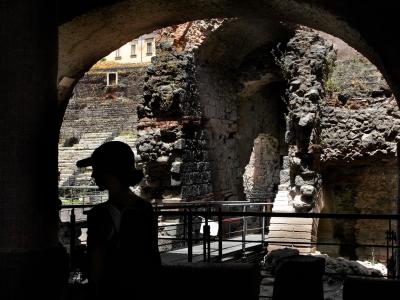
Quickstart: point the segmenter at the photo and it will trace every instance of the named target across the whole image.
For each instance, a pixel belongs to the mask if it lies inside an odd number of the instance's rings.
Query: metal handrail
[[[199,214],[206,216],[238,216],[261,217],[278,217],[301,218],[319,218],[323,219],[327,218],[340,219],[367,219],[396,220],[400,220],[400,214],[373,214],[351,213],[299,213],[277,212],[242,212],[223,211],[219,212],[196,212],[197,216]],[[179,211],[167,211],[161,213],[165,216],[181,216],[185,214],[185,212]]]
[[[160,237],[159,240],[173,240],[181,242],[187,246],[188,260],[190,263],[193,259],[193,246],[195,242],[203,241],[203,261],[211,261],[211,252],[218,252],[217,257],[219,261],[222,261],[222,242],[239,242],[235,240],[224,239],[222,231],[223,217],[239,217],[242,221],[242,230],[236,231],[237,233],[241,233],[242,251],[242,256],[246,256],[246,243],[260,243],[263,248],[265,244],[276,244],[292,246],[295,245],[315,245],[338,246],[366,247],[387,248],[387,263],[389,260],[389,249],[391,249],[393,258],[393,250],[400,248],[393,242],[395,237],[391,227],[391,221],[400,219],[400,214],[374,214],[352,213],[304,213],[270,212],[265,210],[270,203],[251,203],[245,202],[224,204],[220,202],[218,205],[206,203],[199,205],[192,205],[174,206],[182,209],[171,211],[169,206],[164,209],[158,205],[154,205],[156,215],[161,216],[179,216],[184,217],[184,224],[167,224],[158,226],[161,228],[165,228],[169,226],[183,226],[183,238],[179,237]],[[317,242],[305,241],[283,241],[265,240],[266,218],[270,219],[272,217],[299,218],[334,219],[358,219],[381,220],[389,220],[389,229],[387,232],[387,241],[386,245],[380,244],[360,244],[354,243],[350,244],[342,243]],[[71,231],[75,230],[75,209],[80,208],[85,209],[95,206],[91,204],[72,204],[70,205],[62,205],[61,208],[71,209]],[[194,225],[200,224],[202,222],[193,222],[193,217],[200,216],[204,217],[203,238],[197,238],[193,236]],[[216,237],[210,237],[210,227],[208,219],[212,217],[218,217],[217,221],[220,229]],[[251,217],[257,217],[261,218],[261,227],[247,229],[247,219]],[[261,240],[246,240],[248,230],[261,230]],[[227,211],[222,208],[226,207],[237,206],[242,206],[242,211]],[[262,208],[262,212],[254,211],[247,211],[247,208],[254,204]],[[218,241],[218,250],[211,249],[210,241]],[[71,249],[74,249],[75,235],[71,233]],[[173,245],[173,242],[168,244],[162,244],[166,246]]]

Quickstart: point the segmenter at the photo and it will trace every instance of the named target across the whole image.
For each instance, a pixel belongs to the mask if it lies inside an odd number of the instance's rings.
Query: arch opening
[[[306,86],[304,93],[296,95],[311,100],[290,107],[290,103],[281,100],[281,96],[303,88],[295,77],[288,77],[284,65],[274,65],[281,58],[271,55],[271,50],[280,42],[287,43],[294,29],[278,23],[242,19],[228,21],[211,35],[190,55],[178,52],[165,42],[159,49],[162,53],[146,71],[147,80],[144,84],[143,98],[138,106],[140,140],[137,146],[142,165],[148,169],[147,191],[151,198],[161,202],[218,198],[222,200],[257,200],[257,193],[261,193],[260,199],[279,199],[279,192],[285,192],[286,204],[274,203],[275,210],[304,211],[330,209],[335,205],[336,194],[331,197],[333,176],[329,176],[333,171],[331,161],[344,160],[343,147],[324,140],[337,125],[348,134],[347,130],[356,135],[352,140],[367,139],[361,129],[362,136],[336,122],[333,127],[330,121],[332,114],[339,114],[346,110],[351,119],[358,119],[352,113],[358,109],[369,109],[348,98],[343,104],[345,96],[338,92],[332,79],[327,77],[329,72],[331,45],[321,52],[314,49],[310,52],[316,61],[311,70],[318,80],[312,79],[312,85]],[[346,231],[349,225],[316,224],[308,226],[309,241],[323,241],[329,231]],[[176,69],[172,70],[175,78],[160,78],[159,70],[171,63],[185,69],[184,81],[176,82]],[[385,101],[381,97],[392,98],[387,85],[369,93],[376,103]],[[389,143],[395,142],[396,133],[382,130],[382,138]],[[375,146],[366,146],[367,151],[360,156],[385,154]],[[302,28],[309,36],[309,42],[321,41],[315,32]],[[218,47],[230,40],[233,51],[222,51]],[[321,114],[317,123],[311,114]],[[290,120],[289,114],[295,112],[300,114]],[[367,256],[361,252],[350,258]],[[387,156],[393,154],[389,148],[385,148]],[[340,243],[348,239],[343,232]],[[317,66],[319,57],[323,62],[323,66]],[[303,123],[304,130],[293,123]],[[273,152],[273,159],[265,157]],[[160,172],[168,176],[160,179]],[[267,52],[269,57],[263,61],[263,57]],[[174,149],[168,148],[163,144],[168,144]],[[316,250],[305,247],[306,251]],[[114,101],[112,95],[107,100]],[[296,42],[303,43],[298,37]],[[260,31],[254,34],[254,28]],[[322,102],[315,105],[317,99]]]

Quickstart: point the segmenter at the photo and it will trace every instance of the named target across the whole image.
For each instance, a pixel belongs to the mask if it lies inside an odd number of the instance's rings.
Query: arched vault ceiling
[[[274,20],[270,19],[241,18],[228,20],[220,27],[208,37],[200,47],[198,51],[198,60],[200,64],[207,63],[205,64],[221,65],[228,69],[233,69],[238,68],[246,57],[250,53],[255,49],[267,44],[274,48],[280,42],[289,39],[293,31],[288,27]]]
[[[269,19],[305,25],[329,33],[342,39],[362,53],[378,66],[385,76],[397,96],[400,82],[400,61],[398,55],[400,48],[395,42],[397,17],[393,2],[388,0],[374,1],[339,0],[335,1],[321,0],[308,1],[294,0],[253,0],[243,1],[221,0],[136,0],[114,1],[109,0],[95,1],[86,1],[85,5],[74,0],[67,2],[62,2],[60,6],[59,49],[59,81],[65,76],[77,80],[98,60],[128,41],[144,33],[173,24],[177,24],[192,20],[214,18],[244,18]]]

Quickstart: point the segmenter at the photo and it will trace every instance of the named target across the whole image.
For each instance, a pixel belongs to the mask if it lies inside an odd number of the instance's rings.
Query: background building
[[[156,55],[155,39],[155,35],[153,33],[140,36],[140,37],[129,42],[117,49],[105,57],[105,61],[114,61],[122,63],[144,63],[151,62],[151,58]]]

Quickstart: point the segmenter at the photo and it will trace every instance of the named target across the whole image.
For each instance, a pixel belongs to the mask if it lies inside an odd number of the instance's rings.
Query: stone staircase
[[[59,161],[60,179],[59,186],[86,186],[93,185],[91,178],[91,168],[87,168],[83,172],[76,167],[76,162],[81,159],[90,156],[97,147],[106,142],[112,140],[121,141],[128,144],[136,155],[136,137],[134,134],[118,135],[112,132],[101,132],[97,133],[86,133],[82,135],[78,143],[70,147],[64,147],[59,144]]]
[[[270,221],[269,232],[267,237],[267,241],[273,241],[278,243],[269,244],[268,251],[270,251],[287,247],[293,247],[298,249],[303,254],[308,254],[315,251],[315,247],[308,244],[300,245],[294,244],[291,242],[302,242],[307,243],[315,241],[315,236],[313,233],[313,227],[314,219],[307,218],[272,217]],[[288,187],[287,185],[280,185],[278,193],[276,196],[273,207],[272,212],[295,212],[292,205],[289,202],[290,197]]]
[[[80,185],[90,185],[91,175],[90,169],[81,174],[76,166],[77,161],[86,157],[90,156],[95,149],[99,146],[105,142],[112,140],[116,135],[112,132],[100,132],[98,133],[86,133],[82,135],[78,143],[70,147],[66,147],[59,145],[59,161],[60,179],[59,186]]]
[[[129,145],[132,149],[136,156],[137,153],[136,148],[136,143],[137,139],[136,135],[132,134],[127,134],[129,135],[119,135],[117,136],[112,140],[116,141],[120,141],[125,143]]]

